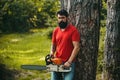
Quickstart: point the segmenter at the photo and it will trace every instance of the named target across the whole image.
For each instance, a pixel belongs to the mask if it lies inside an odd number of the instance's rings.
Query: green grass
[[[46,55],[49,54],[50,51],[50,46],[51,46],[51,39],[48,38],[48,36],[47,36],[49,33],[50,29],[48,28],[48,29],[36,29],[36,30],[34,29],[34,30],[31,30],[31,33],[19,34],[17,32],[16,34],[14,33],[14,34],[2,34],[2,35],[0,35],[0,63],[5,64],[6,66],[11,69],[16,69],[16,70],[20,70],[21,71],[22,69],[20,67],[22,64],[37,64],[37,65],[45,65],[45,62],[44,59]],[[34,77],[41,77],[42,78],[42,80],[45,80],[43,78],[46,78],[45,76],[42,75],[40,76],[40,75],[38,75],[37,76],[35,74],[45,73],[45,72],[37,72],[35,71],[34,75],[32,74],[32,75],[28,75],[29,76],[23,79],[22,76],[21,79],[18,80],[31,80],[32,79],[32,77],[34,78]],[[23,70],[23,73],[25,73],[26,71]],[[28,70],[27,72],[29,72]],[[42,78],[42,76],[44,77]],[[29,79],[30,77],[31,79]],[[33,73],[33,72],[30,72]]]
[[[49,28],[47,29],[32,29],[30,33],[18,34],[20,33],[6,34],[1,34],[0,37],[0,63],[5,64],[7,68],[9,68],[11,70],[16,70],[20,72],[18,77],[14,80],[30,80],[34,79],[45,80],[49,80],[50,78],[50,74],[48,72],[42,71],[36,71],[24,70],[19,67],[23,64],[30,64],[45,65],[44,57],[50,52],[51,40],[48,36],[53,28]],[[100,40],[99,51],[98,64],[97,77],[98,79],[96,80],[100,80],[99,78],[101,77],[101,73],[103,66],[103,55],[104,43],[105,28],[101,28]]]

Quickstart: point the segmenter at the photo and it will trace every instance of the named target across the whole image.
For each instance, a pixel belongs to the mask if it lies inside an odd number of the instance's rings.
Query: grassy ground
[[[6,67],[10,70],[12,71],[12,70],[16,72],[18,71],[20,73],[16,73],[19,75],[14,76],[15,78],[15,80],[45,80],[49,80],[50,75],[49,74],[49,73],[41,71],[32,71],[20,69],[22,68],[20,66],[23,64],[30,64],[45,65],[45,63],[44,59],[45,55],[49,54],[51,42],[51,38],[50,40],[47,35],[48,35],[50,29],[39,29],[41,30],[35,29],[37,30],[33,29],[35,30],[31,30],[31,33],[19,34],[18,33],[14,34],[4,34],[0,35],[0,64],[4,65]],[[14,79],[9,79],[12,80]],[[4,69],[6,69],[5,67]]]
[[[44,59],[45,55],[49,54],[51,43],[51,39],[47,36],[50,32],[52,29],[53,28],[49,28],[47,29],[34,29],[29,33],[20,34],[16,33],[12,34],[0,34],[0,80],[33,80],[50,80],[50,74],[49,72],[41,71],[36,71],[24,70],[19,67],[23,64],[28,64],[45,65],[45,63]],[[101,73],[103,65],[103,50],[104,46],[103,41],[104,43],[105,28],[101,28],[100,45],[99,50],[98,65],[97,76],[97,80],[101,80]]]

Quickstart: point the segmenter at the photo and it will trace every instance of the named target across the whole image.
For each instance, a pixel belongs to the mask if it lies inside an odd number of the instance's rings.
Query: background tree
[[[99,42],[99,38],[100,22],[100,18],[99,20],[100,12],[99,14],[100,8],[100,1],[102,0],[60,0],[61,2],[61,8],[65,9],[69,12],[70,16],[69,15],[70,19],[70,22],[74,24],[78,29],[81,35],[81,42],[80,42],[81,44],[80,51],[78,55],[77,65],[76,69],[76,73],[75,76],[76,74],[75,80],[95,80],[96,78],[96,74],[97,60],[98,52]]]
[[[104,58],[105,62],[104,69],[104,75],[103,73],[104,77],[103,80],[120,80],[120,1],[118,0],[107,0],[107,21],[106,30],[107,28],[106,32],[105,47]]]

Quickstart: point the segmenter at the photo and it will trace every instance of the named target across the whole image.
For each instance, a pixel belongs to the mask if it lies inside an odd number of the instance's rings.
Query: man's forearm
[[[80,49],[80,45],[79,42],[75,42],[74,43],[73,42],[74,48],[70,57],[68,60],[69,63],[72,63],[73,59],[74,60],[78,53]]]
[[[79,51],[79,48],[74,48],[70,57],[68,61],[69,63],[73,63],[72,62],[75,58],[77,55]]]
[[[50,54],[54,54],[56,50],[56,47],[53,43],[51,46]]]

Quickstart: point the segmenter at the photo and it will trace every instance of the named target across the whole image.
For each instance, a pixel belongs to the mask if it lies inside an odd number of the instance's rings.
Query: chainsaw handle
[[[45,57],[46,65],[52,64],[59,65],[63,64],[62,63],[62,59],[60,58],[55,58],[49,54]]]
[[[45,58],[46,65],[52,64],[52,60],[51,59],[52,57],[49,53]]]

